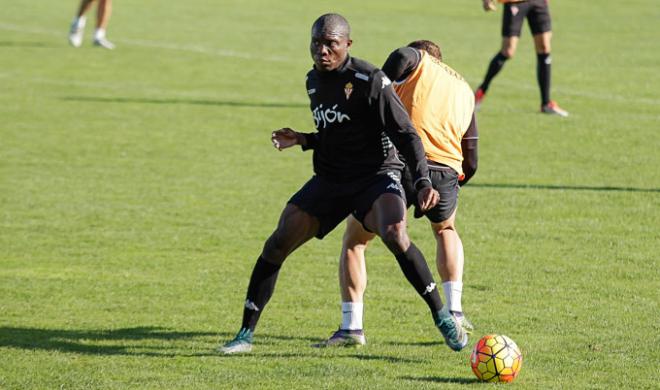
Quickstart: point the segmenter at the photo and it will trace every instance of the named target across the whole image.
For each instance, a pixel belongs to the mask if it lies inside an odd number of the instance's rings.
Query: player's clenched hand
[[[439,201],[439,195],[437,191],[431,187],[425,187],[418,192],[418,203],[422,212],[425,212],[434,207]]]
[[[483,7],[485,11],[492,11],[496,10],[496,8],[494,0],[483,0]]]
[[[273,146],[279,150],[285,149],[294,145],[299,144],[299,142],[301,135],[292,129],[290,128],[281,128],[281,129],[274,131],[271,136],[271,140],[273,144]]]

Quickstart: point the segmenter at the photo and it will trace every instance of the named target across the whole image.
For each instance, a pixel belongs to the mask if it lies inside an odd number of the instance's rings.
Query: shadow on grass
[[[10,327],[0,327],[0,347],[5,347],[32,350],[40,350],[99,355],[128,355],[132,356],[181,357],[218,356],[214,349],[221,343],[229,340],[236,334],[227,332],[208,332],[174,331],[159,327],[138,327],[102,330],[50,329]],[[291,336],[267,334],[260,334],[256,345],[279,344],[273,340],[288,341],[298,341],[313,342],[319,339]],[[175,341],[197,342],[197,346],[194,350],[184,351],[191,346],[154,345],[154,342]],[[288,357],[274,353],[272,356]],[[303,356],[293,354],[289,357]],[[203,343],[201,350],[198,343]],[[212,341],[204,339],[212,337]]]
[[[246,107],[269,108],[305,108],[309,105],[303,103],[277,102],[244,102],[220,100],[204,99],[176,98],[143,98],[121,97],[106,97],[84,96],[69,96],[60,98],[66,101],[92,102],[109,103],[125,103],[148,104],[159,104],[163,105],[174,104],[202,105],[215,106]]]
[[[436,376],[431,377],[427,376],[428,377],[423,377],[404,376],[398,378],[400,379],[414,381],[425,382],[442,383],[465,384],[469,384],[480,383],[477,378],[469,378],[457,377],[453,378],[441,377],[434,377]]]
[[[262,345],[278,344],[272,340],[307,342],[319,341],[317,338],[267,334],[260,334],[256,341],[254,354],[223,356],[214,350],[217,346],[233,337],[235,333],[223,332],[209,332],[175,331],[159,327],[137,327],[105,330],[101,329],[82,330],[70,329],[51,329],[16,327],[0,327],[0,347],[95,355],[115,355],[157,357],[198,357],[243,358],[336,359],[378,360],[393,363],[418,363],[424,360],[392,356],[363,353],[339,354],[326,354],[308,345],[300,348],[298,352],[271,352]],[[183,343],[175,345],[167,342],[182,341]]]
[[[415,346],[430,347],[434,347],[443,345],[445,344],[441,341],[426,341],[414,342],[410,342],[390,341],[392,342],[388,342],[385,344],[396,346]]]
[[[186,354],[171,353],[171,348],[160,346],[121,343],[114,345],[105,345],[109,342],[158,340],[163,341],[170,341],[203,337],[219,336],[217,333],[207,332],[186,332],[172,331],[157,327],[139,327],[108,330],[86,330],[52,329],[5,327],[0,327],[0,347],[6,347],[35,350],[46,350],[87,354],[108,355],[179,356]],[[98,341],[103,344],[93,344]]]
[[[379,361],[396,364],[408,363],[417,364],[425,362],[425,359],[418,359],[395,356],[368,354],[350,354],[346,355],[338,354],[334,354],[327,355],[314,348],[301,349],[300,352],[267,352],[255,345],[255,350],[249,354],[224,355],[216,354],[217,357],[228,359],[239,359],[243,358],[247,359],[260,358],[311,359],[326,359],[331,360],[346,359],[350,359],[370,361]],[[338,351],[336,348],[334,351]]]
[[[426,361],[423,359],[419,359],[407,358],[395,356],[380,355],[358,354],[354,354],[346,356],[347,357],[352,358],[360,360],[365,360],[369,361],[372,360],[376,360],[383,361],[391,363],[421,363]]]
[[[526,184],[487,183],[471,183],[466,186],[480,188],[514,189],[554,190],[583,191],[625,192],[656,193],[660,193],[660,188],[644,188],[628,187],[606,186],[581,186],[559,185],[548,185]]]
[[[43,48],[56,47],[56,45],[50,43],[42,42],[15,41],[0,41],[0,47],[24,47]]]

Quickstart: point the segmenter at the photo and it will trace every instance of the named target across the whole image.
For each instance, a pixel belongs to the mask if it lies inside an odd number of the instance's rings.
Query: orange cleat
[[[479,110],[481,104],[485,97],[485,92],[480,88],[478,88],[475,92],[475,110]]]
[[[555,101],[551,101],[546,104],[541,106],[541,112],[543,113],[561,116],[562,117],[568,117],[569,113],[565,110],[559,107],[557,103]]]

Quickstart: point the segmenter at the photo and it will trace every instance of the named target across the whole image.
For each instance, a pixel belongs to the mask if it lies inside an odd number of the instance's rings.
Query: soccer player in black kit
[[[451,348],[460,351],[467,343],[467,338],[456,318],[444,310],[436,285],[423,255],[409,239],[406,229],[406,201],[399,179],[403,165],[396,155],[395,145],[407,161],[412,172],[420,207],[424,212],[437,204],[439,195],[432,187],[422,144],[402,104],[384,73],[367,62],[349,56],[348,51],[352,43],[349,23],[339,14],[324,14],[312,26],[310,50],[315,65],[307,75],[306,87],[317,133],[300,133],[286,127],[272,133],[272,143],[280,150],[299,144],[303,150],[312,149],[315,175],[291,198],[282,213],[276,229],[266,242],[253,270],[248,287],[241,328],[235,338],[219,349],[226,354],[251,352],[253,336],[258,320],[273,292],[281,265],[289,254],[314,236],[321,239],[352,213],[367,229],[377,234],[396,258],[405,276],[429,307],[435,324]]]
[[[541,112],[565,117],[569,115],[567,111],[559,107],[557,103],[550,99],[551,67],[552,62],[550,54],[552,33],[551,28],[551,20],[548,3],[549,0],[496,0],[504,5],[502,25],[502,48],[492,59],[487,70],[484,80],[475,92],[475,102],[477,108],[481,105],[492,80],[501,70],[508,59],[512,58],[516,51],[524,19],[527,18],[534,40],[537,57],[537,78],[541,95]],[[495,11],[495,0],[482,0],[484,11]]]

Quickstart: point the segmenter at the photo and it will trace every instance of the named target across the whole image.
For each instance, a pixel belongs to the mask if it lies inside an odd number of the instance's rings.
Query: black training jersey
[[[313,69],[307,74],[306,85],[316,133],[306,134],[307,145],[306,149],[314,149],[314,170],[317,175],[331,180],[343,182],[361,179],[393,169],[400,169],[404,166],[397,156],[393,143],[411,164],[416,179],[428,177],[428,170],[422,145],[405,109],[393,89],[390,81],[384,73],[372,65],[356,58],[349,58],[339,69],[329,72],[319,72]]]

